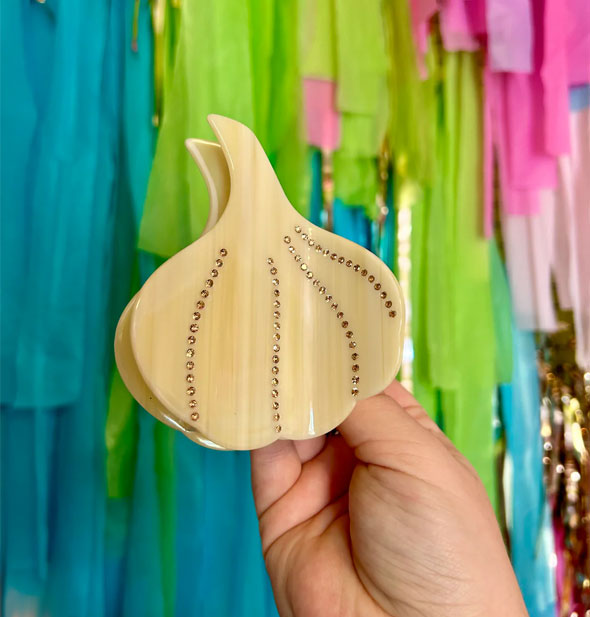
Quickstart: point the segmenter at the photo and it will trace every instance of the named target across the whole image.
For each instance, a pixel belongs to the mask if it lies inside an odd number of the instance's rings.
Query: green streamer
[[[472,463],[482,479],[492,502],[497,505],[497,490],[494,465],[493,402],[497,378],[496,343],[491,292],[490,247],[481,230],[481,207],[483,196],[482,171],[483,142],[479,59],[477,55],[464,53],[444,53],[442,57],[445,77],[437,96],[438,102],[421,121],[435,125],[432,178],[413,212],[412,249],[413,262],[412,297],[414,328],[413,333],[415,354],[414,375],[417,394],[459,449]]]
[[[390,70],[389,81],[389,102],[390,106],[389,123],[389,142],[396,159],[403,158],[404,173],[423,184],[431,181],[434,170],[434,147],[436,124],[431,121],[431,107],[435,94],[434,90],[438,84],[437,49],[431,43],[426,60],[430,79],[421,80],[417,68],[415,46],[413,41],[408,1],[384,0],[383,12]]]
[[[165,617],[174,617],[175,611],[176,571],[176,490],[174,460],[174,442],[176,435],[174,430],[160,422],[156,422],[154,428],[155,464],[156,483],[158,494],[160,517],[160,538],[162,589]]]
[[[444,131],[443,204],[447,217],[445,224],[445,249],[451,257],[446,261],[451,270],[450,287],[446,290],[452,299],[452,322],[440,326],[450,326],[455,344],[445,359],[439,352],[437,373],[451,382],[453,388],[443,393],[443,407],[447,434],[470,460],[478,472],[493,503],[497,502],[497,488],[495,480],[493,426],[493,401],[496,383],[494,322],[492,312],[489,255],[489,243],[483,236],[481,217],[483,197],[483,123],[480,61],[478,55],[465,53],[445,53],[443,57],[445,78],[443,84]],[[456,367],[453,375],[441,365],[446,362],[449,367]],[[433,295],[430,306],[435,313],[437,297]],[[441,231],[433,229],[431,237]]]
[[[369,217],[375,219],[377,215],[376,199],[378,187],[377,157],[385,137],[388,120],[388,92],[387,81],[389,62],[386,51],[381,0],[370,0],[361,4],[353,0],[309,0],[302,5],[302,19],[301,52],[303,73],[305,77],[335,81],[338,85],[336,106],[341,118],[341,142],[338,149],[333,155],[333,172],[335,197],[348,204],[363,205]]]
[[[174,73],[164,94],[165,108],[150,180],[140,232],[139,248],[164,257],[171,256],[195,240],[203,229],[208,214],[208,198],[204,182],[196,166],[185,150],[184,141],[187,136],[215,140],[206,117],[212,113],[225,115],[244,123],[256,132],[272,161],[276,163],[279,177],[291,202],[304,212],[308,202],[302,195],[302,176],[305,160],[305,147],[300,126],[300,86],[297,48],[297,2],[290,0],[278,3],[262,0],[222,0],[214,3],[197,0],[181,4],[181,24]],[[267,110],[275,109],[269,125]],[[275,131],[279,125],[283,129],[280,135]]]
[[[427,293],[426,284],[427,279],[428,255],[427,247],[428,237],[427,233],[431,202],[430,188],[412,206],[411,259],[411,277],[410,281],[411,291],[411,332],[414,355],[413,368],[413,375],[414,395],[433,419],[438,420],[439,410],[437,390],[431,383],[428,362],[428,338],[429,334],[426,322]]]
[[[334,154],[334,175],[335,197],[346,203],[362,204],[369,218],[375,219],[378,214],[376,204],[378,185],[377,157],[385,137],[388,121],[388,89],[387,84],[389,61],[386,52],[385,36],[381,0],[373,0],[361,3],[355,0],[335,0],[335,43],[337,54],[337,106],[341,114],[341,142],[339,150]]]
[[[134,481],[138,434],[137,411],[137,404],[125,386],[116,367],[112,377],[108,405],[108,411],[105,434],[107,453],[107,492],[109,497],[114,498],[126,497],[131,495]]]
[[[337,81],[337,58],[335,29],[334,0],[301,0],[301,29],[300,40],[302,73],[305,77]]]
[[[378,189],[378,175],[376,158],[360,157],[349,157],[338,151],[333,155],[333,171],[337,197],[346,204],[364,205],[368,217],[374,219],[377,214],[376,196]]]

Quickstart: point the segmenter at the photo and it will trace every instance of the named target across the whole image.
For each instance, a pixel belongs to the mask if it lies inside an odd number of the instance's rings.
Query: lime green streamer
[[[277,3],[266,0],[222,0],[212,3],[200,0],[182,3],[180,31],[173,76],[164,94],[165,107],[141,225],[139,245],[141,249],[165,257],[171,256],[196,239],[203,229],[207,217],[208,201],[205,185],[198,170],[183,147],[186,137],[215,139],[206,119],[209,113],[222,114],[242,122],[254,130],[273,162],[287,195],[294,205],[305,212],[307,201],[302,194],[306,183],[301,181],[305,164],[305,149],[300,128],[300,87],[297,46],[297,2],[293,0]]]
[[[169,92],[174,70],[176,48],[180,24],[180,11],[176,2],[168,0],[152,0],[151,4],[152,16],[154,80],[154,110],[153,125],[158,126],[164,110],[164,93]]]
[[[443,356],[440,343],[431,370],[449,382],[443,396],[443,407],[447,434],[470,460],[480,475],[492,501],[496,504],[497,490],[495,480],[493,434],[493,403],[496,381],[495,360],[496,356],[490,280],[489,243],[483,236],[481,217],[483,194],[483,131],[481,79],[479,56],[467,53],[445,53],[443,57],[444,78],[443,87],[444,120],[443,206],[447,214],[443,239],[449,258],[446,263],[451,270],[450,287],[445,291],[451,298],[452,320],[447,324],[454,337],[455,345]],[[430,303],[431,312],[436,313],[436,295]],[[441,230],[432,230],[431,240]],[[452,372],[448,370],[449,366],[457,368]]]
[[[335,182],[336,194],[343,203],[349,204],[364,205],[367,215],[371,218],[375,218],[376,196],[378,189],[378,178],[376,161],[375,157],[351,157],[336,151],[333,157],[333,171]]]
[[[337,81],[337,55],[335,41],[335,14],[334,0],[301,0],[301,16],[300,49],[302,73],[305,77]]]
[[[335,197],[346,203],[364,206],[368,216],[375,218],[378,186],[378,174],[376,160],[386,133],[388,121],[388,89],[387,82],[390,60],[387,55],[381,1],[375,0],[360,3],[355,0],[308,0],[302,4],[301,56],[303,73],[306,77],[337,81],[337,107],[341,117],[341,141],[339,149],[333,153],[333,168]]]
[[[271,81],[268,121],[268,138],[266,150],[284,189],[294,207],[308,217],[310,206],[310,168],[308,162],[308,148],[304,138],[303,115],[303,107],[299,53],[299,3],[294,0],[275,3],[273,31],[273,50],[270,63]]]
[[[387,48],[390,61],[389,86],[390,90],[389,139],[391,149],[397,159],[403,158],[404,173],[413,179],[422,182],[430,182],[433,176],[434,166],[434,146],[437,123],[432,121],[431,110],[438,81],[437,48],[430,44],[426,60],[428,68],[429,79],[421,81],[415,59],[415,46],[413,41],[408,1],[384,0],[383,9]]]
[[[437,390],[431,381],[428,363],[428,338],[429,334],[426,322],[427,291],[426,287],[428,262],[428,223],[432,201],[431,188],[426,188],[424,193],[412,207],[411,258],[411,273],[410,277],[411,293],[411,333],[414,352],[413,375],[414,394],[434,420],[439,421],[439,410]]]
[[[338,81],[337,101],[338,107],[345,114],[359,115],[374,127],[384,123],[383,113],[377,118],[378,112],[382,110],[387,88],[388,59],[386,54],[385,37],[381,7],[381,0],[366,0],[362,2],[355,0],[335,0],[335,16]],[[367,144],[361,141],[342,145],[360,155]],[[380,140],[375,144],[368,144],[372,153],[380,146]],[[373,141],[378,136],[373,135]]]
[[[108,413],[105,434],[107,453],[107,490],[109,498],[119,498],[131,495],[134,481],[138,434],[137,411],[137,404],[125,386],[117,369],[114,367],[111,383],[108,405]]]
[[[272,61],[273,49],[273,29],[275,6],[274,0],[249,0],[249,48],[251,52],[252,92],[253,111],[254,117],[253,124],[257,131],[257,136],[264,148],[268,151],[269,139],[269,128],[267,122],[269,115],[271,102],[270,98],[272,83],[272,74],[269,68]]]
[[[344,202],[364,205],[367,215],[372,218],[377,216],[376,197],[378,186],[378,174],[376,160],[385,137],[388,121],[388,73],[390,61],[387,57],[381,0],[370,0],[360,3],[355,0],[335,0],[335,18],[337,62],[337,105],[341,115],[341,142],[339,150],[334,154],[334,170],[335,196]]]
[[[439,245],[430,241],[430,222],[432,217],[442,214],[441,194],[442,178],[434,175],[435,164],[441,165],[440,143],[442,122],[437,49],[431,47],[427,59],[429,68],[428,79],[421,81],[416,65],[408,3],[385,0],[383,5],[386,45],[390,63],[389,83],[389,115],[388,138],[395,170],[396,194],[408,193],[416,196],[412,208],[411,261],[410,281],[411,293],[411,334],[414,356],[412,380],[415,394],[432,418],[443,427],[444,421],[440,404],[440,391],[431,378],[428,344],[431,326],[427,309],[433,277],[428,276],[433,264],[433,253]]]
[[[455,389],[459,384],[456,323],[456,290],[459,285],[459,271],[457,262],[458,224],[457,214],[460,208],[465,208],[465,203],[457,204],[457,161],[456,152],[458,136],[457,114],[453,107],[457,83],[445,81],[432,118],[438,128],[434,144],[434,156],[436,171],[432,180],[431,201],[428,222],[428,271],[426,297],[433,310],[427,310],[426,318],[428,335],[429,372],[432,382],[441,389]],[[477,208],[475,201],[471,207]]]
[[[495,328],[492,310],[489,244],[482,234],[480,217],[482,198],[482,124],[479,58],[472,53],[442,53],[442,63],[445,77],[439,90],[438,103],[421,121],[435,125],[432,181],[426,188],[413,213],[412,247],[413,261],[412,297],[414,332],[416,394],[427,406],[431,415],[437,418],[440,391],[441,422],[445,431],[476,468],[493,503],[497,504],[497,488],[495,479],[493,437],[493,402],[497,377]]]

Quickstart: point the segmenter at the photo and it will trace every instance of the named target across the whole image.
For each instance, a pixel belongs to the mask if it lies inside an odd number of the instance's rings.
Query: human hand
[[[527,616],[526,611],[496,520],[483,486],[475,471],[413,398],[399,383],[395,382],[383,394],[361,401],[339,428],[341,435],[329,435],[302,442],[279,441],[251,453],[253,492],[260,525],[263,552],[281,617],[366,617],[391,615],[399,617]]]

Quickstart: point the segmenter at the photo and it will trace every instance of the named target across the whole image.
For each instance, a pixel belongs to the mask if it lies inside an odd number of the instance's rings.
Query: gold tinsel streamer
[[[580,616],[587,614],[581,611],[590,606],[590,372],[581,370],[573,361],[575,345],[572,327],[546,338],[538,359],[541,384],[541,435],[543,442],[543,463],[547,494],[555,523],[563,528],[564,539],[562,547],[557,546],[557,550],[563,549],[562,557],[564,569],[559,616],[564,617],[576,614]]]

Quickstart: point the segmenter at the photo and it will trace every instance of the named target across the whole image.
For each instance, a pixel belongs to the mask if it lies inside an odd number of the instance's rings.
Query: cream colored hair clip
[[[159,267],[125,309],[118,325],[115,344],[116,361],[125,384],[141,405],[154,416],[204,446],[220,449],[254,449],[280,439],[303,439],[327,433],[345,419],[358,400],[381,392],[394,378],[401,362],[404,310],[400,286],[388,267],[368,250],[311,224],[291,207],[258,140],[247,127],[228,118],[214,115],[208,118],[220,145],[188,139],[187,146],[205,178],[210,196],[210,215],[203,236]]]

